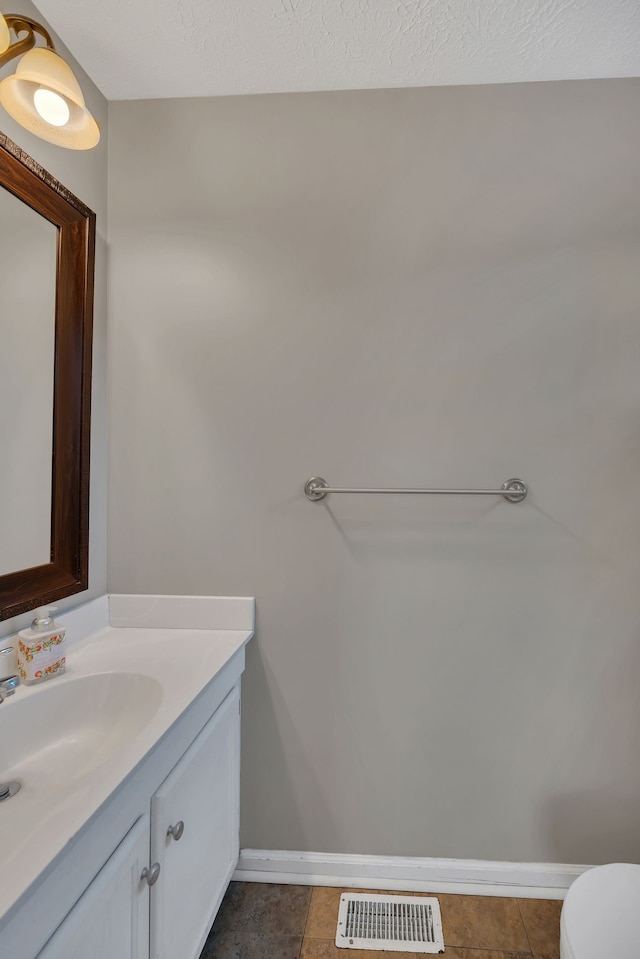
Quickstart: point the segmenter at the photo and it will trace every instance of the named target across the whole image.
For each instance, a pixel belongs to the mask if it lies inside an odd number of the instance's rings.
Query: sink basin
[[[16,779],[22,782],[21,796],[44,788],[48,797],[54,792],[80,779],[114,756],[150,722],[162,702],[162,687],[157,680],[139,673],[107,672],[76,677],[54,679],[23,696],[22,689],[0,706],[0,780]]]

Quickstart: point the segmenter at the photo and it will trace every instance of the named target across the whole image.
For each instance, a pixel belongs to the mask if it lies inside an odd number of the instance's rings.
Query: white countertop
[[[253,636],[253,600],[246,600],[241,616],[221,617],[223,621],[243,624],[246,628],[228,629],[155,627],[146,623],[155,621],[130,609],[132,597],[119,597],[115,604],[118,622],[143,621],[145,625],[133,627],[104,625],[68,647],[66,673],[36,686],[20,686],[14,695],[0,705],[0,781],[19,780],[23,788],[11,799],[0,804],[0,826],[2,853],[0,872],[0,921],[138,766],[199,695]],[[55,753],[47,739],[46,722],[42,725],[43,704],[64,711],[66,702],[76,702],[71,684],[106,673],[133,674],[131,686],[125,685],[126,707],[136,710],[134,694],[140,683],[143,717],[136,717],[131,738],[120,729],[117,748],[101,757],[99,748],[95,757],[62,786],[55,774]],[[40,753],[32,748],[25,761],[11,744],[21,737],[23,725],[37,719],[36,728],[27,730],[30,744],[40,735],[46,746]],[[110,676],[84,683],[84,690],[96,688],[110,690]],[[77,716],[79,741],[83,734],[82,725],[90,725],[92,711],[90,702],[83,716]],[[74,725],[62,748],[73,750]],[[212,621],[204,605],[195,621]],[[71,633],[69,613],[61,618]],[[108,698],[99,705],[103,711],[110,708]],[[99,608],[106,619],[106,602]],[[151,597],[139,597],[148,605]],[[168,621],[163,606],[163,622]]]

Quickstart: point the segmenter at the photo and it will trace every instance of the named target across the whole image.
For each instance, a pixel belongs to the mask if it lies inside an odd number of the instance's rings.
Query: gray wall
[[[96,273],[94,313],[94,333],[92,401],[89,590],[56,603],[60,611],[105,593],[106,587],[107,465],[106,353],[107,175],[107,102],[65,47],[54,34],[56,48],[68,61],[81,85],[87,104],[101,128],[101,142],[97,148],[89,152],[65,150],[47,143],[29,133],[16,123],[0,107],[0,129],[97,213]],[[29,0],[18,0],[10,11],[30,16],[47,26],[47,22]],[[34,616],[26,614],[0,624],[0,633],[7,634],[27,624]],[[0,79],[14,71],[17,60],[0,70]],[[28,389],[29,385],[26,381],[23,388]]]
[[[640,507],[640,321],[640,81],[632,80],[121,103],[110,106],[110,383],[112,418],[110,588],[114,590],[257,595],[259,629],[249,652],[244,695],[242,844],[251,847],[568,862],[640,859]],[[308,503],[300,492],[305,479],[318,472],[335,484],[493,486],[518,475],[530,483],[531,497],[518,507],[489,499],[335,497],[326,505]]]

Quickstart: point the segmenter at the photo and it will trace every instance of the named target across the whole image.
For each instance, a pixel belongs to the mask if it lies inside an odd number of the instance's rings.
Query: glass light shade
[[[90,149],[96,146],[100,138],[100,131],[95,120],[87,109],[80,87],[71,69],[60,56],[48,48],[36,47],[24,55],[19,61],[15,73],[0,82],[0,102],[13,119],[26,129],[43,139],[62,147],[79,150]],[[56,94],[64,100],[69,111],[69,120],[63,125],[54,125],[46,121],[36,108],[33,95],[42,88]]]
[[[10,45],[11,41],[9,29],[4,16],[0,13],[0,54],[4,53]]]

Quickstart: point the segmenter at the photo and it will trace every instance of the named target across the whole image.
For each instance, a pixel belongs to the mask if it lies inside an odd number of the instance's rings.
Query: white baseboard
[[[325,854],[309,852],[243,849],[233,879],[241,881],[278,883],[441,893],[450,893],[528,898],[563,899],[570,884],[589,867],[581,865],[501,862],[472,860]]]

